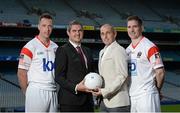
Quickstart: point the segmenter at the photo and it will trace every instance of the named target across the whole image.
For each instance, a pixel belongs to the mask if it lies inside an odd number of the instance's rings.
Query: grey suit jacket
[[[129,99],[128,89],[127,84],[128,69],[127,62],[127,56],[124,48],[119,45],[115,40],[113,43],[106,48],[102,49],[99,54],[99,61],[98,66],[99,70],[99,74],[103,77],[104,81],[104,85],[102,89],[101,90],[103,97],[104,104],[109,108],[119,107],[126,106],[130,104]]]

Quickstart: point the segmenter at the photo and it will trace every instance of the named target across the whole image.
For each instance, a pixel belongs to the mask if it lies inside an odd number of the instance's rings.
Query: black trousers
[[[94,110],[94,106],[92,105],[60,105],[60,112],[93,112]]]
[[[125,106],[113,108],[107,108],[104,103],[103,100],[100,105],[100,111],[103,112],[130,112],[130,106]]]

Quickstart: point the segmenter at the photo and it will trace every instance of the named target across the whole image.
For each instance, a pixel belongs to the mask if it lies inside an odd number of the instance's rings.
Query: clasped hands
[[[85,82],[83,79],[81,82],[77,84],[77,91],[84,92],[91,93],[95,96],[101,96],[102,94],[100,88],[98,88],[98,87],[94,89],[90,89],[84,85],[84,81]]]

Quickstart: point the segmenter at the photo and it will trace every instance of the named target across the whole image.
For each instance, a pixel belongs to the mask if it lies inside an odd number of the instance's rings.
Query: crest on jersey
[[[139,53],[138,51],[137,58],[140,58],[142,54],[141,50]]]

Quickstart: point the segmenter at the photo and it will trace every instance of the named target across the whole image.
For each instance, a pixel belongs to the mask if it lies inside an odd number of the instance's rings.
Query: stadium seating
[[[163,2],[163,4],[160,9],[156,3],[155,5],[153,1],[142,1],[120,0],[122,1],[114,0],[78,0],[46,0],[46,3],[42,0],[30,1],[22,0],[18,0],[18,2],[15,1],[17,0],[7,0],[9,1],[5,1],[0,5],[1,9],[0,14],[0,21],[3,22],[17,22],[15,23],[22,22],[23,24],[24,20],[25,20],[32,24],[37,24],[38,16],[44,12],[47,12],[53,15],[55,19],[55,25],[67,25],[69,21],[75,19],[80,21],[85,25],[89,25],[98,26],[104,23],[109,23],[115,26],[126,26],[126,20],[127,16],[132,15],[138,15],[145,21],[145,25],[152,28],[154,27],[159,28],[178,28],[179,26],[180,20],[179,13],[180,9],[179,8],[174,6],[176,2],[177,3],[180,3],[176,0],[175,0],[174,5],[173,3],[168,2]],[[168,8],[169,3],[171,4]],[[171,8],[170,10],[169,7]]]
[[[162,101],[167,101],[174,102],[178,101],[179,103],[180,99],[180,96],[178,92],[180,92],[180,82],[179,84],[180,76],[175,72],[177,71],[172,72],[174,71],[166,71],[166,73],[164,85],[162,89],[162,94],[163,92],[164,97]]]
[[[25,98],[23,94],[19,88],[13,85],[8,82],[1,79],[0,80],[0,93],[1,91],[0,96],[0,110],[4,108],[8,108],[10,110],[11,108],[14,108],[23,107],[25,103],[23,102],[25,102]],[[0,73],[0,76],[5,79],[13,83],[18,85],[18,81],[17,76],[16,77],[15,71],[11,71],[4,73]],[[15,109],[11,109],[13,110]]]

